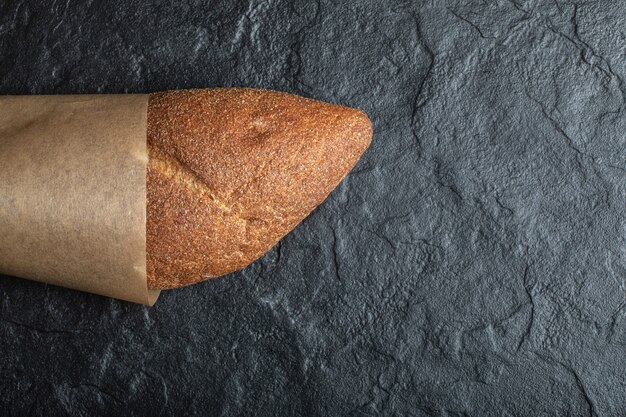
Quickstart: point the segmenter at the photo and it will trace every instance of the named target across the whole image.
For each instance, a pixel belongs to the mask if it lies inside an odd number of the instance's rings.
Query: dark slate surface
[[[220,2],[56,1],[4,0],[0,2],[0,94],[143,92],[185,87],[246,86],[276,89],[365,109],[375,123],[375,141],[360,163],[328,200],[266,256],[238,274],[163,294],[154,309],[8,277],[0,279],[0,407],[2,415],[269,415],[556,416],[626,416],[626,83],[626,10],[622,1],[353,1],[309,0]]]

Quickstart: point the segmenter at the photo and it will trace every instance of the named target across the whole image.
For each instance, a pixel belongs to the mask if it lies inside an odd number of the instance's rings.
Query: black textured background
[[[147,92],[185,87],[244,86],[275,89],[362,108],[375,123],[375,140],[359,164],[325,203],[262,259],[238,274],[163,294],[154,309],[9,277],[0,279],[0,410],[2,415],[211,415],[626,416],[626,8],[623,1],[491,0],[455,1],[306,0],[264,1],[48,1],[0,0],[0,94]]]

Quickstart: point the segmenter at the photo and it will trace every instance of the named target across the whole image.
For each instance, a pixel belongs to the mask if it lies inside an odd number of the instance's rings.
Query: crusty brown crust
[[[147,267],[149,288],[162,289],[180,287],[229,273],[245,267],[271,248],[324,200],[355,164],[370,142],[372,134],[371,122],[364,113],[354,109],[324,103],[289,94],[263,90],[233,89],[183,90],[151,94],[148,107],[147,238]]]

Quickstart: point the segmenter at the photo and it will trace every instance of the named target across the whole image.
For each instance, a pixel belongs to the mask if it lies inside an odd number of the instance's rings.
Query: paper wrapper
[[[146,172],[148,156],[146,143],[148,95],[83,95],[79,96],[0,96],[0,273],[26,278],[152,306],[160,292],[148,290],[146,274]]]

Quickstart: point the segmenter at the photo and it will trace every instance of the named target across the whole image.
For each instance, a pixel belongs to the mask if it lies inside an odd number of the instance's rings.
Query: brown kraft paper
[[[146,266],[146,239],[147,95],[72,95],[66,96],[0,96],[0,273],[34,280],[148,305],[155,303],[159,292],[147,289]]]

